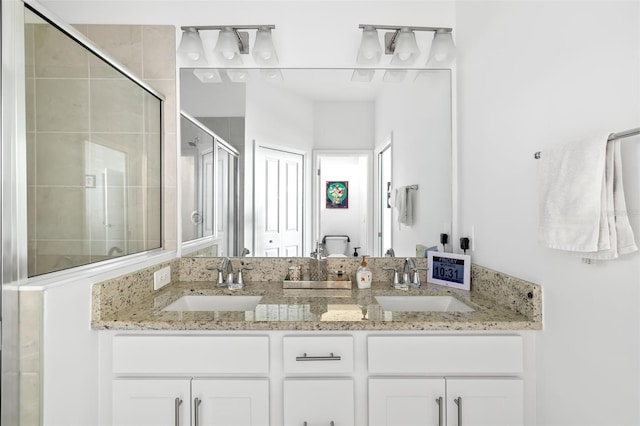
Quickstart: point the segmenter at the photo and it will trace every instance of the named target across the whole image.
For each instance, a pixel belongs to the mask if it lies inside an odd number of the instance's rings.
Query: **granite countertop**
[[[485,292],[468,292],[424,283],[422,289],[411,288],[407,290],[394,289],[389,283],[374,282],[369,289],[333,290],[308,290],[282,289],[282,282],[249,282],[240,290],[217,288],[211,282],[193,281],[178,281],[157,292],[134,303],[112,306],[103,302],[94,307],[92,325],[94,329],[143,330],[538,330],[542,329],[540,295],[529,292],[516,303],[502,300]],[[451,295],[473,308],[473,312],[396,312],[383,310],[374,296],[391,296]],[[258,295],[263,297],[253,311],[162,311],[165,307],[184,295]],[[530,315],[520,312],[535,312]]]

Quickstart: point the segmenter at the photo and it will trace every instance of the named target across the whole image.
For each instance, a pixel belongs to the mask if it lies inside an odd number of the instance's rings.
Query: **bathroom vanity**
[[[92,328],[99,329],[103,358],[101,370],[103,419],[108,424],[253,425],[300,425],[497,424],[524,424],[532,391],[529,368],[533,331],[541,329],[541,291],[537,285],[475,266],[473,271],[474,285],[470,293],[427,284],[406,290],[394,289],[388,281],[375,281],[370,289],[302,290],[284,289],[282,280],[248,281],[242,290],[217,289],[212,281],[187,281],[188,277],[200,278],[210,260],[184,259],[171,262],[173,283],[157,291],[147,291],[152,270],[95,285]],[[170,307],[186,297],[211,303],[210,308],[184,306],[177,310]],[[253,258],[254,273],[269,276],[271,269]],[[448,300],[442,306],[426,300]],[[393,259],[374,259],[383,263],[401,261]]]

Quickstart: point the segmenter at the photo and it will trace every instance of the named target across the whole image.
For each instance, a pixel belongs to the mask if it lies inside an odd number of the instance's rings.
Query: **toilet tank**
[[[347,256],[350,239],[348,235],[325,235],[322,240],[325,251],[325,256]]]

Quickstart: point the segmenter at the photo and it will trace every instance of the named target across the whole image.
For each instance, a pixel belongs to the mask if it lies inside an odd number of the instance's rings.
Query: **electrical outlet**
[[[154,272],[154,291],[170,283],[171,279],[171,273],[170,266],[166,266],[166,267]]]

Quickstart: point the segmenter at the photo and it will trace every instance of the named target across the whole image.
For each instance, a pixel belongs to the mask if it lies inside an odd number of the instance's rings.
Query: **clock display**
[[[470,256],[463,254],[431,251],[427,252],[428,262],[427,281],[431,283],[466,290],[470,290],[470,280],[471,260]]]
[[[461,259],[454,259],[446,257],[434,256],[433,259],[433,278],[463,284],[464,280],[464,270],[465,260]]]

